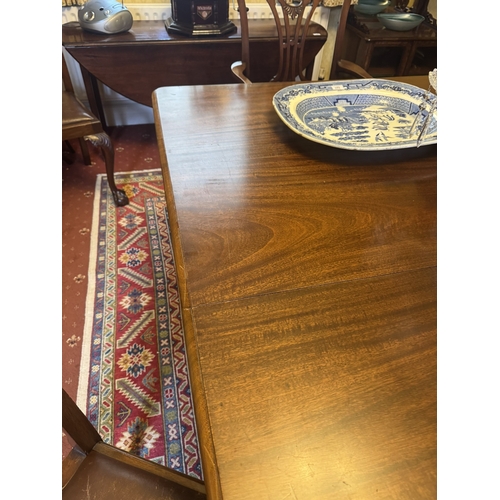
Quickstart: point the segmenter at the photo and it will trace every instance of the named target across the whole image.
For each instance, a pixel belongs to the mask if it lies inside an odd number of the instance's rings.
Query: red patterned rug
[[[115,208],[105,175],[98,175],[95,193],[85,325],[77,403],[83,408],[105,442],[189,475],[202,479],[202,475],[180,309],[175,266],[171,249],[168,219],[160,170],[114,174],[116,183],[130,198],[129,206]]]

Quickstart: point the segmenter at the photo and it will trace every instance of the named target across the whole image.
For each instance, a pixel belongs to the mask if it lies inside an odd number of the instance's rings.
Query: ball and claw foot
[[[125,206],[129,204],[129,200],[127,196],[123,190],[117,189],[118,190],[112,192],[113,198],[116,206],[120,207]]]
[[[113,196],[114,202],[117,207],[121,207],[129,204],[129,199],[123,190],[117,189],[114,180],[114,149],[110,136],[104,132],[100,132],[98,133],[85,136],[84,139],[89,141],[97,147],[99,147],[104,154],[106,170],[109,186]]]

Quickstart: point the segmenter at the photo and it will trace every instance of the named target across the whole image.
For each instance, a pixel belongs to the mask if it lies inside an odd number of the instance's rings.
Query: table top
[[[279,118],[272,107],[272,96],[287,83],[168,87],[155,90],[153,101],[180,293],[190,372],[207,493],[209,499],[365,499],[369,498],[426,499],[436,496],[436,146],[402,150],[367,152],[341,150],[317,144],[295,134]],[[423,82],[423,78],[399,77],[398,81]]]
[[[68,22],[62,26],[62,44],[67,48],[98,46],[106,45],[107,47],[114,46],[154,44],[201,44],[212,43],[217,44],[231,42],[240,43],[241,38],[240,19],[231,20],[238,30],[229,34],[214,36],[189,36],[167,32],[164,21],[159,20],[141,21],[134,21],[132,27],[129,31],[112,35],[88,32],[82,29],[78,22]],[[249,19],[249,39],[271,40],[275,41],[277,37],[277,29],[274,19]],[[312,22],[308,30],[309,34],[315,33],[317,38],[327,40],[327,31],[319,23]]]

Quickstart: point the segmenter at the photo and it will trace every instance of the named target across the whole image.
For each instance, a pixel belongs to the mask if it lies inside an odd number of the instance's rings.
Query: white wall
[[[428,12],[437,20],[437,0],[429,0],[428,8]]]

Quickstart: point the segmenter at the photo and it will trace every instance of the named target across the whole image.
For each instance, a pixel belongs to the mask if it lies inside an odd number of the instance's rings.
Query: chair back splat
[[[313,0],[309,2],[305,0],[267,0],[272,12],[277,28],[279,47],[279,64],[277,72],[271,81],[293,81],[297,79],[306,80],[306,70],[303,63],[304,49],[308,31],[313,15],[321,0]],[[251,83],[249,59],[248,9],[244,0],[238,0],[238,8],[240,16],[242,48],[242,60],[234,63],[231,67],[233,73],[245,83]]]
[[[322,0],[267,0],[272,12],[277,28],[279,44],[279,62],[278,71],[271,81],[301,81],[308,80],[310,76],[306,72],[304,65],[304,51],[308,32],[314,13]],[[351,4],[351,0],[344,0],[341,8],[340,15],[331,67],[330,80],[338,79],[341,75],[348,78],[371,78],[370,74],[361,67],[353,62],[342,59],[344,39],[348,14]],[[241,61],[234,62],[231,67],[234,74],[243,82],[247,84],[251,84],[248,15],[245,0],[237,0],[240,17],[241,31],[242,55]]]
[[[304,80],[304,75],[303,56],[307,32],[315,10],[319,4],[321,0],[312,0],[310,7],[308,2],[304,0],[282,0],[278,2],[275,0],[267,0],[273,14],[275,20],[278,27],[282,24],[277,7],[279,3],[283,17],[283,24],[282,29],[278,29],[278,34],[280,50],[279,68],[277,74],[273,77],[272,81],[293,81],[298,76],[300,80]],[[306,15],[306,8],[308,11]]]

